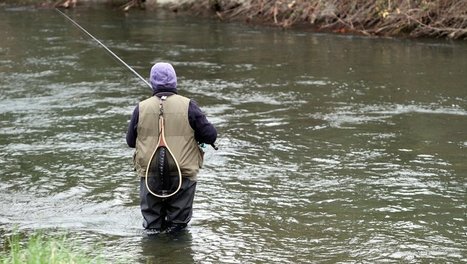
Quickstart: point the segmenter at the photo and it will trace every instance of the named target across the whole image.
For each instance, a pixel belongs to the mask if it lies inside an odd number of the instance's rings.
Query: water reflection
[[[192,247],[192,236],[190,231],[186,230],[180,233],[172,235],[165,234],[161,234],[154,236],[147,236],[142,238],[140,242],[142,251],[141,252],[142,258],[140,259],[146,263],[195,263],[195,260]]]

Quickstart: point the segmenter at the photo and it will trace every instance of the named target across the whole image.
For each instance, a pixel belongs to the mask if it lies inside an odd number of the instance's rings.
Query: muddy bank
[[[366,1],[314,0],[197,0],[195,1],[174,1],[162,5],[173,10],[193,13],[200,15],[215,16],[223,20],[229,20],[242,21],[250,23],[263,23],[284,28],[299,27],[304,27],[319,31],[382,36],[395,36],[428,37],[456,39],[467,39],[467,1],[461,0],[441,0],[437,1],[417,0],[372,0]]]

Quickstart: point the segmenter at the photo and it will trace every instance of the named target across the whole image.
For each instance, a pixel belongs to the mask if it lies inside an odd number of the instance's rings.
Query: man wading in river
[[[151,68],[150,81],[153,91],[153,96],[139,103],[134,110],[131,118],[126,137],[127,143],[129,147],[135,148],[134,161],[135,170],[141,178],[140,185],[141,211],[144,219],[143,225],[148,235],[157,234],[161,232],[172,233],[180,231],[186,227],[192,216],[192,206],[195,193],[196,177],[203,161],[203,156],[198,144],[202,143],[213,144],[218,136],[215,128],[208,120],[194,101],[177,94],[177,80],[175,71],[169,63],[157,63]],[[155,152],[156,143],[160,138],[159,126],[164,128],[165,141],[173,152],[173,156],[178,163],[182,178],[178,191],[172,196],[165,198],[157,197],[151,193],[145,180],[148,164]],[[160,114],[164,117],[163,126],[157,124]]]

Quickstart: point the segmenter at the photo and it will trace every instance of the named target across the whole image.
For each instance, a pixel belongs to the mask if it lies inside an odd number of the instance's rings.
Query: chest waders
[[[167,99],[167,95],[160,98],[159,110],[160,108],[159,121],[159,139],[154,151],[152,154],[146,169],[145,182],[148,191],[153,195],[160,198],[167,198],[174,195],[180,190],[182,183],[182,174],[178,163],[167,143],[165,139],[165,126],[163,102]]]

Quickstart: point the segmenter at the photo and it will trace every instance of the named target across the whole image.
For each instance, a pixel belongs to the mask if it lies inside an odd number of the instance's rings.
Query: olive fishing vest
[[[190,99],[176,94],[167,97],[163,104],[163,112],[165,128],[165,137],[167,145],[173,154],[179,164],[183,176],[195,181],[197,174],[203,163],[203,156],[194,137],[194,132],[189,123],[188,114],[188,110]],[[146,169],[149,160],[157,145],[159,138],[159,128],[160,100],[156,95],[139,103],[139,118],[137,128],[137,136],[134,157],[134,166],[139,176],[145,177]]]

